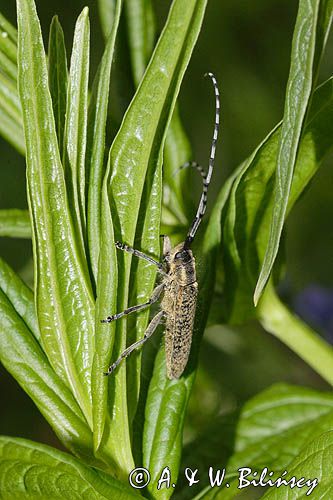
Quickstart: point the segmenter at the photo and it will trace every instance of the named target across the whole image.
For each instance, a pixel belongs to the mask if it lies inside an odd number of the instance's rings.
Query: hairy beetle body
[[[173,249],[170,256],[165,256],[169,261],[169,271],[167,275],[164,279],[164,295],[161,304],[161,308],[165,315],[166,320],[165,327],[165,347],[167,374],[169,379],[179,378],[183,372],[186,366],[190,352],[197,297],[198,285],[196,281],[195,260],[190,249],[183,252],[183,244],[179,244]]]

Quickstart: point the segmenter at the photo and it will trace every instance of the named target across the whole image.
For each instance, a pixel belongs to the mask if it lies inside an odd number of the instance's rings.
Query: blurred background
[[[200,37],[182,87],[179,99],[182,118],[193,148],[193,158],[205,165],[207,161],[214,116],[212,93],[202,74],[213,70],[219,81],[222,103],[222,130],[218,147],[216,168],[209,202],[210,206],[225,179],[241,161],[245,159],[280,119],[283,113],[285,87],[288,75],[292,35],[298,6],[296,0],[209,0],[205,20]],[[208,425],[212,417],[237,409],[249,398],[275,382],[283,381],[327,390],[328,386],[308,367],[284,346],[264,331],[255,322],[237,329],[211,324],[207,329],[202,346],[198,374],[188,414],[185,432],[185,441],[193,440],[202,428]],[[333,194],[332,158],[328,158],[289,217],[286,230],[286,249],[287,265],[283,293],[290,306],[305,316],[323,335],[332,340],[333,324],[333,227],[332,222]],[[0,379],[2,406],[0,417],[0,433],[21,436],[58,446],[55,436],[29,399],[11,377],[2,368]],[[46,43],[52,16],[57,13],[64,28],[68,54],[70,54],[75,21],[84,5],[90,6],[92,74],[94,74],[103,49],[103,39],[99,21],[96,1],[36,0],[38,10]],[[0,208],[27,208],[24,159],[0,137]],[[1,254],[31,285],[31,241],[0,238]],[[132,94],[131,84],[123,87],[120,99],[110,101],[114,114],[119,122]],[[333,41],[331,37],[322,66],[320,82],[333,74]],[[163,26],[170,2],[165,0],[154,1],[159,27]],[[16,25],[14,0],[0,0],[0,11]],[[118,55],[116,62],[117,72],[130,82],[129,61]]]

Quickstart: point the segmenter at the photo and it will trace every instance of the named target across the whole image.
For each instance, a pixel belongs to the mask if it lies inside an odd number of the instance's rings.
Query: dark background
[[[184,125],[192,144],[194,157],[203,164],[207,163],[213,120],[213,108],[211,90],[202,76],[206,71],[214,71],[219,81],[222,103],[222,131],[218,151],[210,204],[228,174],[251,153],[254,148],[282,117],[293,29],[299,2],[292,0],[210,0],[201,34],[182,87],[179,100]],[[284,346],[253,323],[237,329],[212,326],[207,330],[202,347],[198,375],[190,406],[185,435],[186,440],[193,438],[212,416],[240,406],[250,397],[274,382],[283,381],[326,389],[326,384],[309,368]],[[299,294],[312,284],[330,296],[333,281],[332,250],[333,232],[331,223],[333,210],[331,158],[325,163],[288,219],[286,244],[287,268],[283,288],[291,307]],[[0,419],[0,434],[18,435],[57,445],[56,438],[33,404],[9,375],[2,368],[0,382],[2,408]],[[75,21],[84,5],[90,6],[92,74],[95,70],[103,49],[103,39],[99,22],[96,2],[36,0],[45,42],[52,16],[58,14],[65,31],[68,55],[70,52]],[[0,138],[0,208],[26,208],[24,160]],[[2,256],[31,283],[31,241],[1,238],[0,243]],[[333,46],[330,38],[320,77],[321,82],[333,73]],[[15,24],[15,2],[11,0],[0,0],[0,11]],[[111,103],[119,120],[130,96],[130,88],[125,87],[120,101]],[[158,23],[162,27],[170,1],[156,0]],[[117,70],[125,74],[131,72],[127,62],[118,57],[116,62]]]

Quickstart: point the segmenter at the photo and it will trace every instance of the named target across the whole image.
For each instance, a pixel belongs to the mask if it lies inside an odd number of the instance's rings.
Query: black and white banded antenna
[[[205,74],[205,78],[208,75],[211,79],[214,87],[215,95],[215,118],[214,131],[212,140],[210,153],[208,173],[206,174],[198,164],[191,162],[185,166],[192,166],[198,169],[203,179],[203,188],[198,208],[184,243],[184,249],[188,249],[193,241],[199,226],[206,210],[207,200],[207,194],[213,171],[215,158],[216,146],[219,131],[220,111],[220,97],[216,78],[213,73],[210,72]]]

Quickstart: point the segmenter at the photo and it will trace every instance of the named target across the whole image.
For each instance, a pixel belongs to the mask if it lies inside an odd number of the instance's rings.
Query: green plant
[[[141,338],[148,322],[148,312],[105,326],[99,319],[149,297],[156,278],[154,268],[115,251],[114,240],[122,240],[158,257],[163,185],[170,199],[163,209],[163,219],[170,232],[185,233],[191,213],[184,189],[188,172],[173,176],[175,168],[190,159],[190,148],[179,119],[176,98],[202,24],[207,0],[173,0],[169,15],[155,48],[155,26],[151,1],[133,0],[99,1],[106,38],[105,50],[92,86],[89,91],[89,12],[85,8],[77,20],[69,71],[62,29],[57,18],[52,21],[46,58],[34,0],[17,0],[18,32],[1,15],[0,26],[5,36],[0,37],[0,132],[22,154],[26,153],[29,211],[5,210],[0,213],[1,235],[32,237],[34,256],[34,294],[4,261],[0,259],[0,359],[36,404],[71,455],[20,438],[0,438],[0,491],[2,498],[129,498],[141,495],[127,484],[130,471],[137,465],[149,469],[151,480],[142,495],[154,498],[170,498],[174,487],[157,489],[163,468],[169,467],[173,484],[179,476],[185,415],[195,375],[200,340],[206,323],[214,285],[216,262],[223,261],[223,312],[218,321],[243,323],[254,317],[311,365],[328,383],[333,384],[333,349],[282,304],[274,288],[279,279],[279,265],[271,276],[285,217],[308,184],[331,147],[331,132],[333,120],[332,78],[315,89],[319,64],[330,28],[333,6],[330,0],[300,0],[295,30],[283,120],[225,183],[217,199],[207,225],[195,247],[198,265],[199,295],[193,347],[187,370],[179,380],[167,380],[162,346],[142,363],[141,353],[128,359],[110,378],[102,377],[111,359],[116,359],[128,343]],[[205,441],[219,440],[216,447],[228,465],[229,488],[205,488],[203,482],[190,489],[181,476],[175,496],[203,498],[235,498],[239,482],[238,467],[247,466],[257,470],[267,467],[278,475],[282,473],[320,479],[316,494],[328,493],[332,476],[327,457],[332,455],[333,397],[309,389],[278,385],[254,397],[241,412],[214,422],[200,441],[184,451],[184,467],[200,461]],[[105,144],[110,80],[117,34],[122,8],[126,16],[134,85],[138,88],[109,149]],[[270,490],[265,497],[285,498],[288,489]],[[293,493],[296,499],[304,493],[301,488]]]

